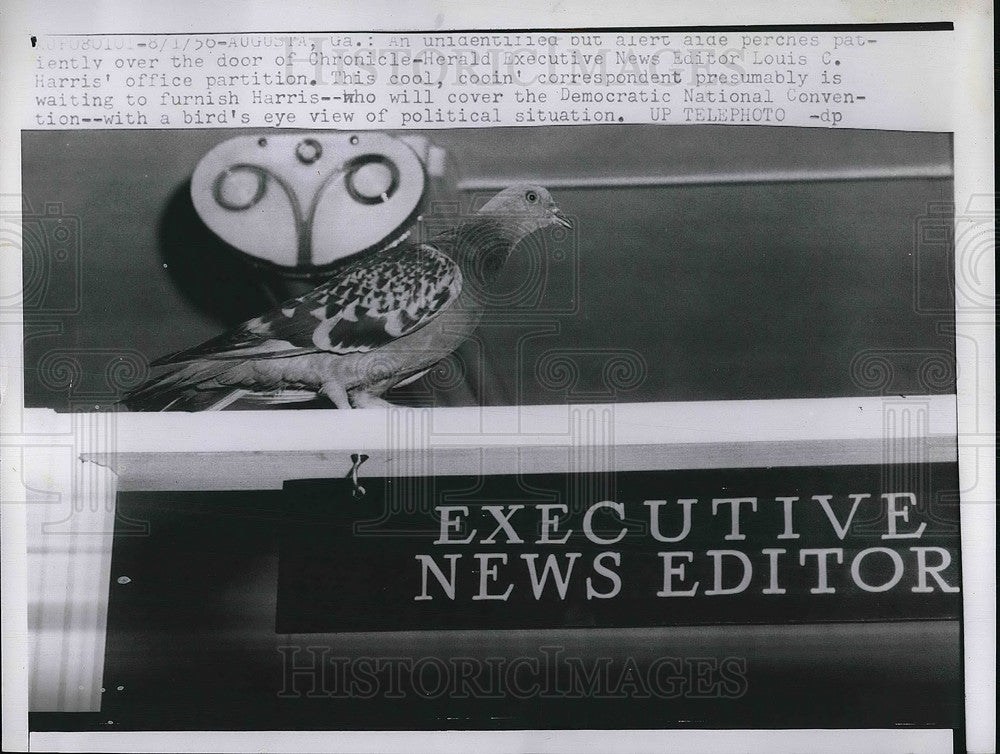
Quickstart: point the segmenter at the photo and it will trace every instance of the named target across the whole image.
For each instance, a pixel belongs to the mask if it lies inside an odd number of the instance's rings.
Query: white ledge
[[[25,416],[26,435],[6,439],[17,444],[53,443],[71,446],[73,457],[108,467],[118,476],[118,489],[262,489],[278,487],[287,479],[344,476],[350,471],[352,453],[369,455],[361,475],[393,476],[654,470],[693,468],[941,462],[957,460],[956,397],[945,395],[786,400],[429,409],[413,408],[199,413],[58,414],[48,410],[28,410]],[[45,468],[25,468],[26,479],[37,478]]]
[[[348,411],[324,410],[278,410],[264,411],[62,414],[46,409],[27,409],[24,413],[25,436],[9,435],[6,441],[16,443],[27,436],[71,435],[74,427],[95,421],[112,423],[120,452],[187,452],[284,451],[384,449],[388,441],[410,439],[429,441],[434,447],[461,446],[493,447],[580,444],[663,444],[791,442],[815,440],[884,439],[893,412],[905,411],[922,418],[897,429],[906,436],[955,438],[957,430],[955,395],[807,399],[502,407],[369,409]],[[577,425],[587,421],[614,432],[612,437],[598,436],[586,443]]]

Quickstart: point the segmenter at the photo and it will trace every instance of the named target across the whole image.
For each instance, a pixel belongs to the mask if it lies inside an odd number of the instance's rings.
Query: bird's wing
[[[430,244],[414,245],[404,244],[355,262],[312,291],[197,347],[161,358],[153,366],[171,364],[205,358],[215,359],[275,358],[320,351],[345,354],[370,351],[418,329],[445,310],[456,300],[462,288],[462,274],[458,265],[441,250]]]

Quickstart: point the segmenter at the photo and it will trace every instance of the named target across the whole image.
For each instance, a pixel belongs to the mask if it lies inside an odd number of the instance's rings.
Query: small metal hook
[[[370,457],[366,454],[358,454],[356,453],[351,455],[352,467],[348,475],[352,484],[352,496],[356,499],[361,499],[366,495],[366,491],[364,487],[359,484],[358,477],[358,473],[360,466]]]

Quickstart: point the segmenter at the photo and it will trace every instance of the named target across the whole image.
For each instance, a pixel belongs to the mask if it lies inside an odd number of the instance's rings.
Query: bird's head
[[[535,185],[524,184],[508,187],[493,197],[471,218],[450,232],[458,247],[464,274],[470,279],[489,285],[497,279],[507,263],[511,250],[525,237],[546,227],[557,225],[569,228],[571,224],[559,210],[546,188]]]
[[[568,228],[572,227],[570,221],[562,214],[548,191],[540,186],[528,184],[519,184],[504,189],[487,202],[479,211],[480,216],[497,220],[510,235],[510,239],[513,245],[531,233],[549,226],[558,225]]]

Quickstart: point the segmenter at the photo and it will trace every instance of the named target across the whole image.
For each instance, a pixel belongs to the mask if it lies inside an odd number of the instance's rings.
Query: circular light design
[[[263,169],[250,165],[238,165],[230,168],[219,174],[213,185],[213,195],[217,204],[230,211],[242,211],[248,209],[258,203],[266,193],[266,174]]]
[[[345,182],[348,191],[352,198],[362,204],[372,205],[386,202],[395,192],[399,186],[400,172],[395,163],[384,155],[366,155],[354,159],[348,165],[348,171]]]
[[[314,163],[322,156],[322,146],[316,139],[308,138],[301,141],[296,147],[295,153],[300,162],[307,165]]]

